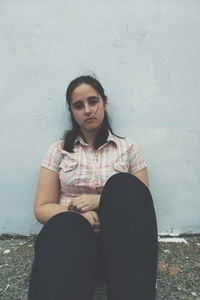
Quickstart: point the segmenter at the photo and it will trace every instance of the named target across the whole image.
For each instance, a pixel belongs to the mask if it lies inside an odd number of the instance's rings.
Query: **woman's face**
[[[92,132],[96,133],[101,126],[103,120],[106,107],[106,105],[103,100],[99,93],[91,86],[88,84],[83,83],[74,89],[71,96],[71,105],[70,105],[72,113],[76,121],[79,125],[83,134],[87,132]]]

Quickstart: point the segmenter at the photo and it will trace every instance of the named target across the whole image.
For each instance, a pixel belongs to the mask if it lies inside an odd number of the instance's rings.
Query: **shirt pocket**
[[[72,160],[66,159],[68,160],[63,159],[60,165],[59,164],[60,170],[59,175],[62,187],[63,186],[65,186],[75,182],[78,176],[78,161],[74,160]]]
[[[125,173],[128,173],[129,167],[129,163],[125,160],[118,160],[113,163],[113,168],[116,174],[117,173],[121,172]]]

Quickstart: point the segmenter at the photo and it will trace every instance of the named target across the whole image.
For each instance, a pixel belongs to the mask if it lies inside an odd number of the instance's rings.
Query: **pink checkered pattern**
[[[82,194],[101,194],[103,188],[107,180],[113,175],[120,172],[125,172],[133,174],[147,166],[142,156],[139,146],[135,143],[126,138],[122,139],[115,136],[110,132],[106,143],[97,150],[93,150],[89,145],[85,143],[81,137],[78,137],[75,142],[74,153],[70,153],[63,150],[63,140],[59,140],[52,145],[45,156],[41,166],[49,169],[54,172],[58,173],[60,181],[60,199],[59,203],[62,205],[66,205],[71,198],[76,197]]]

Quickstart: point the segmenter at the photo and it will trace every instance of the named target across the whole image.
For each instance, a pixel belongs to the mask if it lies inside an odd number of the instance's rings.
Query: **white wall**
[[[1,0],[0,5],[0,93],[1,147],[0,164],[1,168],[0,179],[1,183],[0,194],[1,207],[0,214],[0,233],[9,233],[26,234],[37,233],[41,227],[36,223],[33,213],[33,204],[40,163],[49,145],[61,136],[68,125],[68,116],[65,104],[65,91],[68,83],[77,76],[94,72],[102,83],[108,96],[113,128],[117,134],[128,136],[140,145],[148,166],[152,194],[154,199],[160,233],[200,233],[199,217],[200,213],[200,159],[199,121],[200,111],[200,33],[200,2],[196,0],[143,1],[137,0],[112,1],[77,0],[73,1],[59,0],[27,1]]]

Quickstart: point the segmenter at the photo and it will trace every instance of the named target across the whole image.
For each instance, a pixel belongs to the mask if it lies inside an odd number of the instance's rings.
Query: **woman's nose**
[[[91,107],[87,104],[85,104],[85,112],[86,114],[90,114],[91,112]]]

